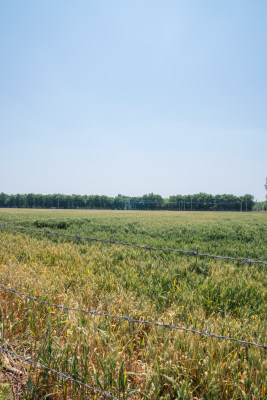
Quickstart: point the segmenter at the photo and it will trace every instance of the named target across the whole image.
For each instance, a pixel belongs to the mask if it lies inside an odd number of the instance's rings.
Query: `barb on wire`
[[[5,353],[10,355],[15,358],[20,359],[30,364],[33,364],[50,371],[67,380],[74,382],[91,390],[107,398],[118,400],[116,397],[114,397],[107,392],[102,391],[96,388],[90,386],[83,382],[77,380],[66,374],[53,369],[42,364],[36,361],[29,358],[26,358],[22,356],[16,354],[8,350],[7,350],[0,346],[0,350]]]
[[[166,328],[170,329],[179,330],[186,332],[189,332],[212,338],[221,339],[232,341],[242,344],[249,345],[261,348],[267,350],[267,345],[262,344],[258,344],[233,338],[195,330],[178,326],[162,323],[145,320],[140,320],[132,318],[128,316],[120,316],[118,315],[99,312],[95,310],[87,310],[76,308],[64,306],[56,304],[43,300],[34,297],[23,293],[14,289],[8,288],[0,285],[0,290],[11,292],[17,294],[34,301],[54,307],[65,310],[86,313],[92,315],[97,315],[102,316],[108,318],[112,318],[127,321],[130,325],[130,322]]]
[[[160,251],[173,252],[190,256],[199,257],[203,257],[217,259],[232,261],[237,261],[241,263],[258,264],[267,265],[267,261],[260,261],[260,259],[253,260],[248,258],[236,258],[228,256],[224,256],[214,255],[203,253],[199,253],[197,248],[195,251],[189,251],[170,248],[166,248],[146,246],[138,245],[120,241],[108,240],[90,237],[83,237],[75,235],[66,234],[58,232],[53,232],[46,230],[40,230],[32,228],[15,227],[0,225],[0,228],[9,229],[13,229],[25,231],[31,231],[35,232],[61,236],[77,239],[84,240],[106,243],[131,247],[152,251],[152,250],[156,251]]]

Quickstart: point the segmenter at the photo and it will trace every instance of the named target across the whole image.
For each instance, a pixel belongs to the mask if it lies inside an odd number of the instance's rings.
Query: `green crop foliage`
[[[266,266],[201,258],[188,257],[183,255],[79,240],[37,233],[0,229],[0,281],[3,285],[54,303],[112,314],[128,316],[136,319],[155,321],[222,335],[266,345]],[[267,396],[266,379],[266,350],[233,342],[204,337],[196,334],[123,321],[58,309],[31,301],[11,293],[0,291],[0,343],[18,354],[33,358],[41,363],[121,399],[183,400],[240,399],[263,399]],[[0,225],[30,227],[59,232],[158,247],[173,248],[227,256],[267,260],[267,217],[266,213],[106,211],[13,210],[1,209],[0,214]],[[30,367],[10,357],[5,357],[5,363],[9,362],[24,373],[22,399],[99,399],[103,397],[38,367]]]

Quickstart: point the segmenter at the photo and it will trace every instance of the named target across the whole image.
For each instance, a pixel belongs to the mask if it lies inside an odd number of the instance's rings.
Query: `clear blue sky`
[[[267,168],[267,2],[263,0],[228,0],[224,1],[190,0],[120,0],[60,0],[54,1],[2,0],[0,4],[0,133],[1,137],[0,170],[0,192],[11,193],[117,194],[138,195],[153,192],[166,197],[174,194],[213,193],[253,194],[259,200],[264,200],[264,186]]]

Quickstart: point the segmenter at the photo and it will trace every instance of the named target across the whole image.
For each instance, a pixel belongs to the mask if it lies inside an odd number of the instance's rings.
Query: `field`
[[[0,285],[14,289],[42,300],[70,307],[174,325],[260,344],[267,344],[266,329],[266,265],[242,263],[181,255],[169,252],[154,251],[74,239],[31,232],[0,229]],[[193,399],[267,399],[266,374],[266,349],[187,332],[73,311],[61,310],[0,289],[1,346],[14,353],[35,360],[44,365],[68,375],[118,399],[186,400]],[[18,226],[126,242],[147,246],[174,248],[211,254],[267,260],[267,213],[170,212],[27,210],[1,209],[0,224],[8,226]],[[0,399],[104,399],[103,394],[99,394],[37,366],[28,364],[0,351]],[[22,374],[12,373],[12,368],[18,369]]]

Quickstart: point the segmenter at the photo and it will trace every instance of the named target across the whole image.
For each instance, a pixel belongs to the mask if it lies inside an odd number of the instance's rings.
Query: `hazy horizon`
[[[38,193],[30,192],[28,193],[3,193],[9,196],[24,195],[32,194],[35,195],[42,195],[47,196],[51,195],[52,196],[56,195],[69,196],[73,195],[76,196],[105,196],[114,198],[119,196],[132,197],[132,198],[136,197],[140,197],[151,194],[156,195],[160,195],[163,199],[167,199],[172,196],[178,196],[176,195],[186,196],[202,194],[204,193],[208,195],[230,195],[239,196],[233,193],[213,193],[215,194],[203,192],[193,193],[175,193],[165,196],[164,196],[159,193],[144,193],[140,195],[130,195],[126,193],[119,193],[113,196],[114,195],[108,195],[104,193],[57,193],[59,192],[51,193]],[[241,196],[243,196],[249,194],[249,195],[253,195],[252,193],[244,193],[240,195]],[[254,200],[258,200],[255,197],[254,195],[254,199]]]

